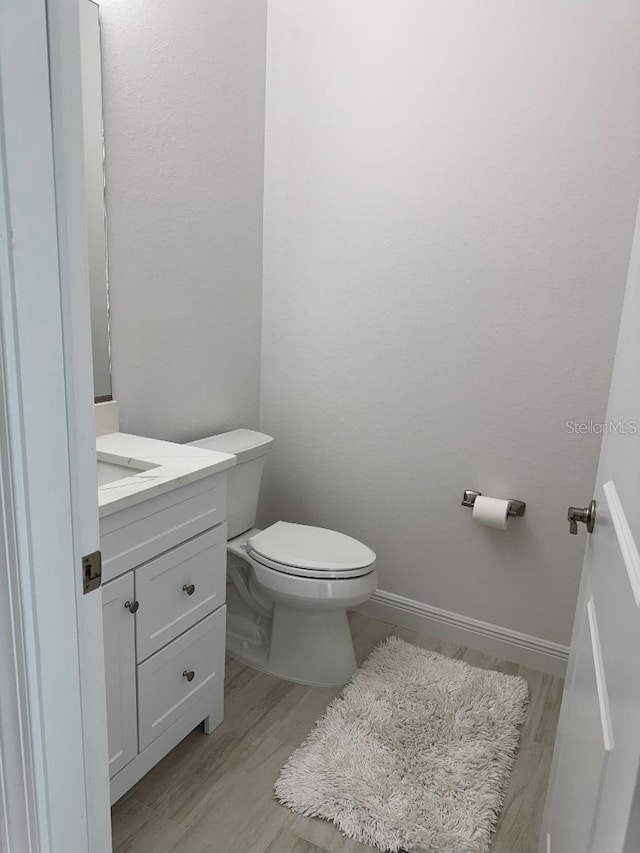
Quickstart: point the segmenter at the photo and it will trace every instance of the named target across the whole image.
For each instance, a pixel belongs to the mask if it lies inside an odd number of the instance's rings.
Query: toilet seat
[[[249,538],[246,545],[248,555],[263,566],[288,575],[320,579],[344,579],[361,577],[374,571],[376,556],[372,550],[357,540],[333,530],[279,521]]]

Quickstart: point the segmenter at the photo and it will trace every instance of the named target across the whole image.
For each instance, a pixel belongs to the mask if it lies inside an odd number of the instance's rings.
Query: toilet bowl
[[[366,545],[340,532],[312,526],[279,521],[262,530],[254,528],[258,494],[265,456],[273,440],[270,436],[248,430],[235,431],[199,440],[191,444],[236,455],[238,464],[227,472],[228,535],[227,586],[227,653],[242,662],[285,679],[313,685],[334,686],[346,683],[356,669],[356,663],[346,610],[369,599],[377,587],[376,554]]]

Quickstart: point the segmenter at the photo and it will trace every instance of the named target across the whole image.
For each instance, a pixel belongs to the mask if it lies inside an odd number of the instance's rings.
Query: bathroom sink
[[[97,473],[98,487],[134,476],[154,466],[138,464],[133,460],[126,464],[121,464],[97,458]]]
[[[234,455],[201,448],[117,432],[96,436],[96,459],[98,502],[100,519],[107,516],[218,473],[235,465],[236,459]]]

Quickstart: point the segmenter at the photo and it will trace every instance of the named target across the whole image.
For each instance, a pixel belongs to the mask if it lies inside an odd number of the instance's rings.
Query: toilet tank
[[[271,436],[247,429],[238,429],[190,442],[191,445],[235,455],[237,460],[236,465],[226,471],[227,477],[227,538],[231,539],[255,526],[258,498],[266,456],[274,440]]]

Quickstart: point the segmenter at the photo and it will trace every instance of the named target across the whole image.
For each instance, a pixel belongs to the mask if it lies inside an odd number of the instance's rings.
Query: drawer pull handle
[[[195,673],[193,670],[185,670],[182,676],[186,678],[188,682],[190,682],[194,679]]]
[[[183,591],[189,596],[193,595],[195,591],[195,585],[191,583],[192,584],[184,584],[182,588]]]
[[[124,607],[129,610],[131,614],[135,614],[139,608],[139,603],[136,599],[132,601],[125,601]]]

